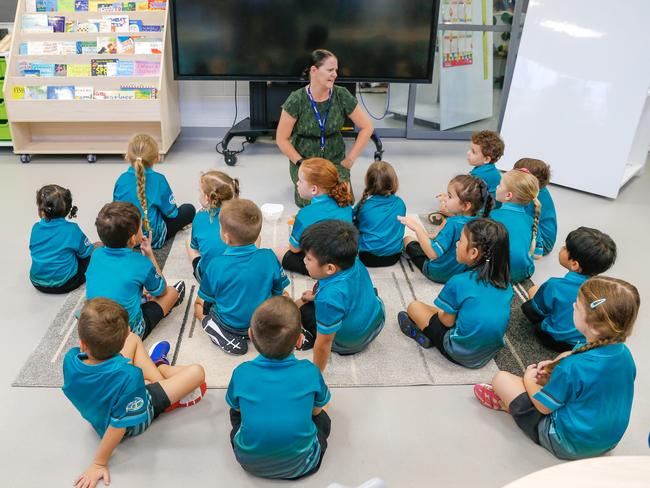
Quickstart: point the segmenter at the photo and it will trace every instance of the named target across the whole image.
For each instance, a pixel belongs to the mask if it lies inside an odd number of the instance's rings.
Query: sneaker
[[[169,342],[165,341],[158,341],[152,345],[149,351],[149,356],[156,366],[163,364],[168,365],[171,363],[167,357],[167,353],[168,355],[171,347]]]
[[[204,381],[200,386],[191,392],[186,395],[178,401],[171,405],[163,411],[166,413],[174,410],[178,408],[183,408],[192,406],[198,404],[204,396],[208,387]]]
[[[401,330],[405,335],[411,338],[417,342],[421,347],[426,348],[431,348],[433,345],[430,339],[424,335],[421,331],[410,318],[406,312],[402,311],[398,313],[398,323]]]
[[[240,335],[234,334],[223,329],[209,316],[204,319],[202,326],[204,330],[209,336],[213,343],[214,343],[226,353],[234,355],[243,355],[247,353],[248,345],[246,338]]]
[[[314,339],[315,339],[312,333],[307,330],[303,328],[302,329],[302,333],[304,337],[301,347],[296,349],[303,351],[309,350],[313,348],[314,346]]]
[[[176,282],[173,286],[174,290],[175,288],[179,295],[179,296],[176,302],[172,308],[174,308],[182,303],[184,299],[186,287],[184,281],[180,281]]]

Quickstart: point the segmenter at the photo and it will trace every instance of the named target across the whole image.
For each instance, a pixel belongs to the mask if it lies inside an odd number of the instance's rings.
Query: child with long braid
[[[162,247],[167,240],[171,238],[180,230],[191,223],[196,213],[194,206],[190,204],[184,204],[177,208],[173,193],[164,175],[153,170],[153,166],[160,161],[158,144],[152,137],[146,134],[137,134],[130,140],[125,160],[131,164],[130,168],[119,177],[115,184],[113,195],[113,201],[123,201],[132,203],[140,210],[143,224],[143,230],[150,240],[152,248],[157,249]]]
[[[538,231],[538,227],[541,210],[541,205],[537,197],[539,193],[539,187],[538,180],[525,168],[511,170],[504,174],[496,190],[496,200],[502,203],[501,208],[496,209],[490,214],[490,218],[503,223],[509,233],[510,251],[510,263],[511,279],[513,283],[518,283],[533,275],[535,268],[534,259],[541,258],[543,251],[543,244],[541,235]],[[526,211],[526,207],[532,202],[535,208],[534,217],[530,217]]]
[[[473,386],[476,397],[485,407],[509,412],[517,424],[531,439],[561,459],[576,459],[600,455],[614,448],[623,436],[628,425],[633,398],[636,369],[631,353],[624,343],[631,333],[640,305],[639,291],[632,285],[622,280],[604,276],[589,278],[581,287],[574,308],[574,323],[586,339],[586,343],[579,344],[571,351],[560,354],[553,361],[547,360],[529,366],[522,377],[501,371],[494,376],[491,384],[480,384]]]

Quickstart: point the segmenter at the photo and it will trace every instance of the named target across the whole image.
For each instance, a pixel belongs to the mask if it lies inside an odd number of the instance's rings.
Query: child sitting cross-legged
[[[91,464],[73,483],[78,488],[94,487],[101,478],[107,486],[110,481],[108,462],[114,450],[124,437],[136,436],[144,432],[156,417],[175,408],[191,406],[199,402],[205,393],[204,370],[200,365],[170,366],[166,356],[170,347],[168,342],[159,342],[152,347],[152,358],[148,355],[139,337],[129,331],[128,315],[125,309],[114,301],[103,298],[95,298],[86,302],[78,321],[79,347],[71,348],[65,356],[63,364],[63,391],[84,419],[90,423],[100,437],[101,441]]]
[[[254,360],[243,363],[234,370],[227,390],[226,401],[230,405],[231,439],[236,458],[245,470],[257,476],[271,478],[296,479],[315,473],[320,467],[326,448],[332,422],[323,408],[330,401],[330,393],[318,368],[309,360],[298,360],[291,352],[302,343],[300,312],[291,299],[285,296],[269,298],[259,306],[252,317],[248,334],[259,355]]]
[[[306,291],[296,303],[300,307],[302,323],[306,339],[301,349],[309,349],[313,347],[313,362],[324,372],[332,350],[342,355],[356,354],[366,348],[379,334],[383,328],[385,316],[383,303],[376,293],[368,272],[357,256],[358,231],[353,225],[339,220],[326,220],[310,226],[302,235],[300,244],[305,253],[304,262],[311,278],[318,280],[313,291]]]
[[[457,262],[467,265],[470,269],[451,278],[434,301],[434,307],[419,301],[410,302],[407,311],[398,313],[398,323],[403,333],[412,338],[423,348],[437,347],[444,357],[455,363],[471,368],[480,368],[489,362],[504,345],[504,336],[510,317],[510,306],[514,290],[509,282],[508,235],[503,225],[489,219],[479,218],[466,223],[456,247]]]
[[[205,302],[201,305],[195,305],[195,314],[212,341],[226,353],[237,355],[244,355],[248,349],[247,338],[251,318],[256,308],[267,299],[275,295],[281,295],[289,283],[282,267],[271,249],[258,249],[255,244],[261,231],[262,213],[255,203],[249,200],[236,198],[223,203],[219,216],[221,239],[227,245],[222,254],[212,258],[203,273],[198,295]]]
[[[589,277],[606,272],[614,264],[616,257],[616,244],[609,236],[595,229],[584,227],[580,227],[567,235],[565,246],[559,251],[559,263],[569,271],[563,278],[550,278],[540,286],[533,286],[528,291],[530,300],[522,304],[522,312],[534,325],[534,333],[542,344],[558,352],[571,351],[578,342],[584,342],[584,336],[575,326],[573,320],[573,306],[580,287]]]

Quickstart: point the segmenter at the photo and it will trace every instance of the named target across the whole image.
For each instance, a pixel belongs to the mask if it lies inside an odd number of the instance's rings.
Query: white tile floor
[[[43,184],[54,182],[71,188],[79,209],[79,223],[92,239],[97,237],[92,223],[101,205],[111,199],[113,182],[126,166],[118,157],[103,157],[94,165],[87,164],[84,158],[36,158],[26,166],[7,150],[0,152],[0,219],[6,227],[0,257],[4,342],[0,375],[0,485],[10,487],[65,486],[89,463],[99,441],[95,433],[85,424],[59,390],[13,388],[9,386],[28,355],[38,342],[64,298],[39,294],[30,285],[27,276],[30,263],[28,249],[29,231],[36,218],[34,191]],[[496,487],[559,461],[524,437],[507,415],[488,411],[475,402],[470,387],[429,387],[335,389],[330,414],[334,421],[330,445],[320,473],[295,485],[322,488],[335,481],[354,486],[375,475],[384,478],[390,488],[433,486],[467,486]],[[198,406],[161,418],[142,436],[120,444],[111,462],[112,486],[274,486],[282,483],[259,480],[244,473],[235,461],[228,440],[229,425],[223,390],[211,390]],[[569,230],[584,224],[609,232],[619,246],[619,259],[611,273],[638,285],[643,303],[635,332],[629,342],[637,363],[636,396],[629,429],[613,455],[648,454],[647,438],[650,427],[650,305],[650,280],[645,256],[650,232],[650,177],[648,173],[631,181],[615,201],[556,187],[551,188],[558,209],[560,243]],[[215,140],[181,140],[160,168],[171,182],[178,200],[196,202],[198,172],[217,166],[242,180],[243,196],[263,202],[292,203],[286,161],[270,142],[248,146],[235,168],[227,168],[213,151]],[[421,212],[428,210],[433,197],[454,174],[467,171],[465,160],[466,142],[448,142],[387,140],[385,158],[395,165],[401,180],[401,193],[410,211]],[[539,264],[533,280],[540,282],[563,271],[557,263],[557,250]],[[353,182],[359,194],[372,151],[368,150],[353,171]]]

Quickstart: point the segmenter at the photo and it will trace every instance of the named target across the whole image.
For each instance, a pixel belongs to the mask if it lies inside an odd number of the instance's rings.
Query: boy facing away
[[[330,401],[330,393],[318,368],[309,360],[298,360],[291,352],[301,346],[303,339],[300,322],[300,312],[291,299],[285,296],[269,298],[258,307],[252,318],[248,334],[260,356],[239,366],[234,370],[226,395],[226,401],[230,405],[231,441],[237,460],[246,471],[258,476],[271,478],[296,479],[315,473],[321,465],[331,427],[331,420],[323,408]]]

